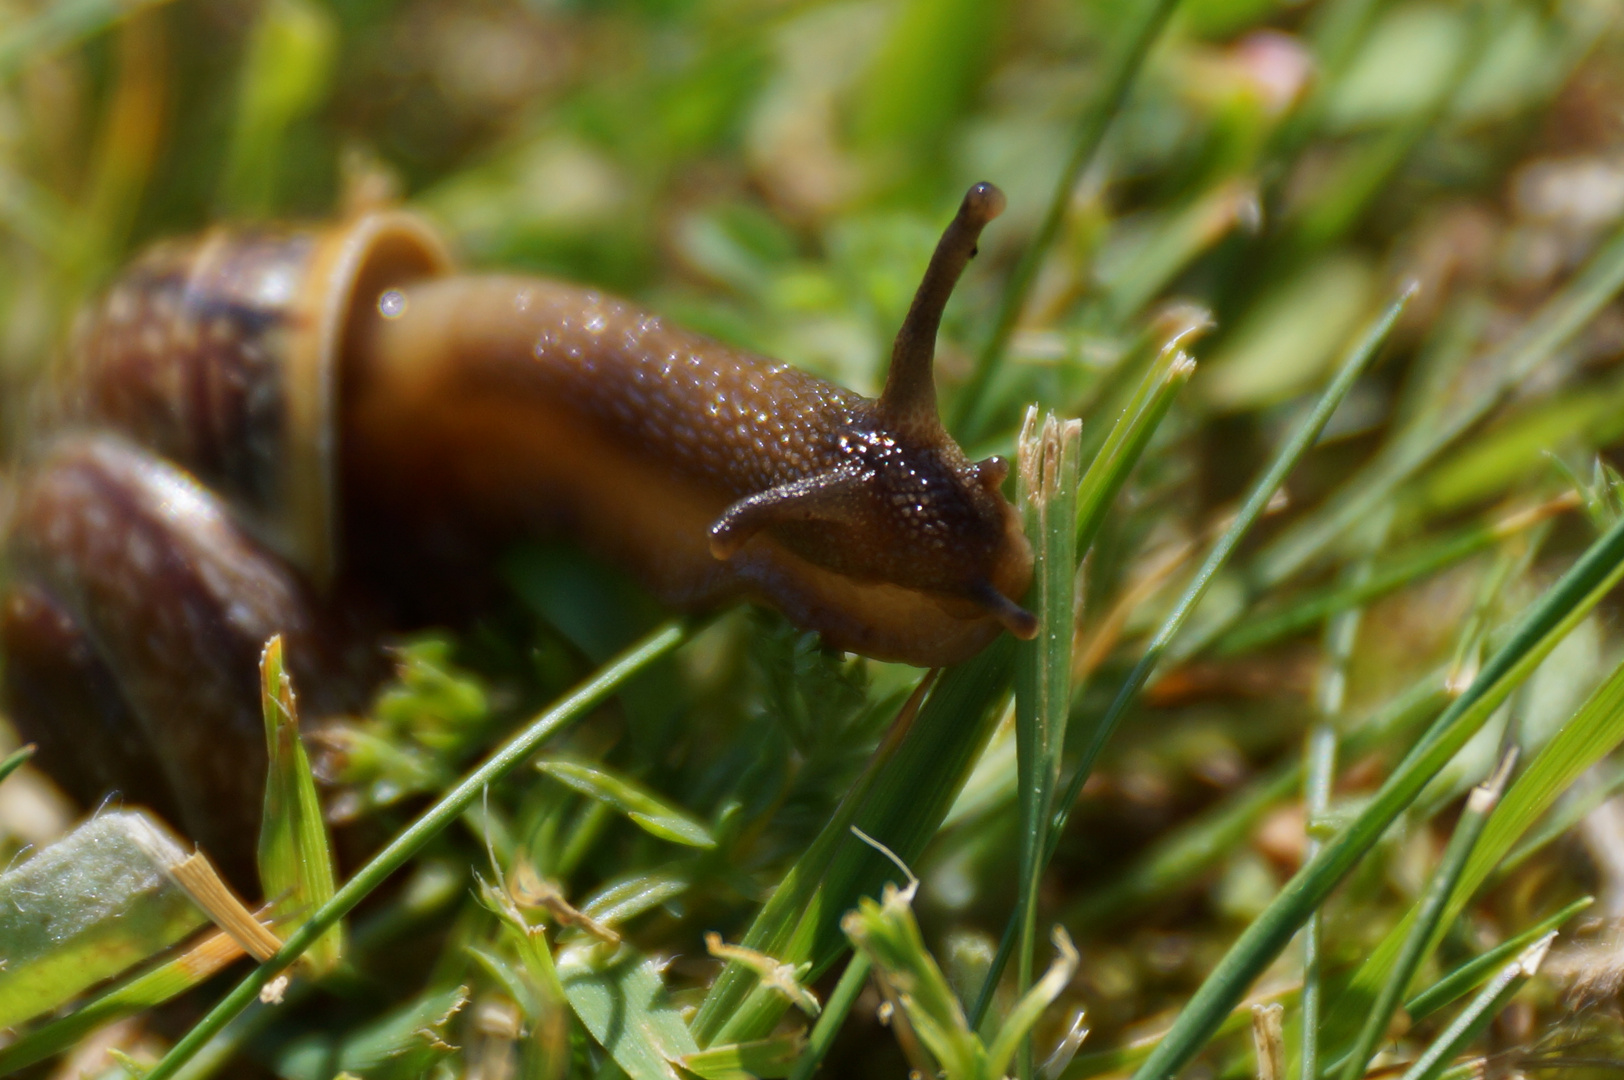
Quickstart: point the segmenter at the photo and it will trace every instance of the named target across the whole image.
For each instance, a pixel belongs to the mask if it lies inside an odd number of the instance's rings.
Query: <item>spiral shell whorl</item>
[[[306,571],[319,586],[331,578],[336,550],[334,401],[344,326],[355,303],[372,303],[386,286],[446,271],[451,261],[433,235],[412,217],[387,213],[370,215],[323,232],[273,229],[214,231],[194,241],[161,244],[135,263],[81,319],[70,354],[75,365],[63,381],[62,410],[69,421],[113,429],[173,461],[228,498],[248,528],[273,549]]]

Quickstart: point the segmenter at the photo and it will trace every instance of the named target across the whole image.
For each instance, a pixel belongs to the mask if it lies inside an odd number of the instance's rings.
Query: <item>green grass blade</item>
[[[1595,780],[1584,789],[1563,800],[1537,827],[1531,830],[1500,862],[1485,884],[1491,888],[1528,858],[1560,837],[1597,807],[1624,790],[1624,762],[1602,762],[1597,765]]]
[[[521,1010],[528,1033],[525,1047],[533,1075],[539,1078],[562,1078],[568,1075],[570,1025],[568,1019],[571,1003],[559,977],[547,935],[542,928],[528,923],[505,889],[479,879],[475,890],[481,904],[497,918],[503,935],[522,966],[524,979],[514,975],[510,981],[518,983],[511,996]],[[500,961],[490,957],[489,969],[499,970]],[[479,957],[480,952],[470,945],[470,953]]]
[[[1505,699],[1624,575],[1624,527],[1621,523],[1599,539],[1529,611],[1500,650],[1487,663],[1472,684],[1434,724],[1388,778],[1359,816],[1296,874],[1264,912],[1255,919],[1195,993],[1163,1039],[1136,1072],[1134,1080],[1157,1080],[1175,1075],[1200,1050],[1260,974],[1341,879]]]
[[[1119,876],[1084,896],[1063,911],[1060,921],[1069,926],[1099,929],[1185,886],[1246,838],[1270,808],[1289,799],[1303,785],[1304,763],[1294,762],[1257,779],[1202,818],[1160,840]],[[1379,743],[1384,743],[1437,716],[1452,696],[1446,688],[1443,669],[1433,671],[1354,727],[1341,740],[1336,755],[1345,758],[1360,756]]]
[[[1220,637],[1213,647],[1219,655],[1234,655],[1259,647],[1314,626],[1327,617],[1370,602],[1457,563],[1576,505],[1576,499],[1569,494],[1489,524],[1472,526],[1452,536],[1422,544],[1417,549],[1378,564],[1358,582],[1345,581],[1308,593],[1278,611],[1256,614]]]
[[[153,1007],[194,988],[243,955],[242,950],[223,932],[216,932],[179,956],[161,963],[106,990],[76,1010],[27,1033],[0,1050],[0,1075],[9,1075],[69,1048],[83,1036],[113,1021]]]
[[[1508,752],[1493,776],[1473,790],[1425,892],[1414,910],[1414,917],[1396,959],[1383,982],[1339,1074],[1342,1080],[1359,1080],[1386,1033],[1394,1011],[1427,952],[1430,938],[1440,925],[1446,903],[1492,811],[1502,795],[1516,756]]]
[[[1003,1074],[982,1068],[987,1056],[981,1041],[968,1024],[962,1006],[936,961],[925,946],[911,906],[917,882],[904,889],[888,886],[879,902],[865,896],[842,920],[842,929],[883,978],[903,991],[897,997],[910,1023],[947,1078],[970,1078]]]
[[[789,1075],[789,1080],[809,1080],[817,1071],[868,980],[871,964],[866,954],[858,952],[852,956],[817,1020],[808,1039],[806,1049]]]
[[[1321,666],[1316,685],[1315,718],[1304,742],[1302,795],[1306,836],[1305,859],[1312,859],[1323,845],[1315,825],[1329,813],[1336,772],[1338,741],[1336,722],[1345,707],[1348,667],[1356,645],[1363,611],[1354,607],[1330,619],[1324,628]],[[1298,1075],[1304,1080],[1316,1080],[1319,1071],[1321,1010],[1323,1001],[1323,938],[1320,912],[1313,912],[1305,926],[1303,937],[1303,986],[1300,1001],[1301,1048]],[[1387,515],[1375,523],[1370,535],[1371,551],[1343,575],[1352,585],[1369,576],[1375,549],[1385,540],[1392,519]]]
[[[1016,645],[1016,721],[1020,835],[1020,879],[1016,904],[1022,926],[1017,965],[1017,989],[1023,994],[1030,985],[1037,934],[1037,899],[1043,868],[1046,831],[1059,778],[1070,702],[1076,554],[1075,502],[1078,485],[1080,421],[1061,421],[1051,414],[1039,425],[1036,408],[1030,410],[1019,441],[1017,498],[1036,557],[1036,573],[1026,604],[1038,619],[1039,632],[1033,640]],[[1026,1080],[1033,1074],[1029,1041],[1020,1051],[1019,1074]]]
[[[277,180],[291,149],[286,137],[292,124],[319,106],[328,93],[339,29],[327,8],[310,0],[272,0],[260,7],[244,66],[229,154],[221,188],[221,204],[233,214],[254,217],[270,214],[277,205]]]
[[[1101,84],[1099,93],[1084,111],[1077,126],[1071,156],[1058,179],[1046,213],[1017,266],[1006,282],[992,334],[978,355],[973,373],[957,395],[953,426],[961,442],[974,442],[990,422],[989,390],[1034,281],[1057,236],[1080,176],[1095,158],[1113,118],[1119,114],[1151,48],[1177,8],[1179,0],[1142,0],[1122,47]]]
[[[335,888],[335,870],[329,839],[308,756],[299,735],[299,722],[293,686],[284,666],[281,635],[269,640],[261,657],[261,694],[269,763],[258,856],[258,867],[264,896],[275,905],[283,935],[332,898]],[[342,924],[336,924],[307,951],[306,958],[316,972],[326,972],[337,964],[345,948]]]
[[[1044,860],[1045,866],[1053,854],[1071,807],[1076,803],[1094,762],[1130,705],[1135,701],[1167,649],[1244,536],[1259,519],[1281,483],[1315,440],[1357,379],[1377,353],[1411,294],[1408,290],[1377,317],[1351,347],[1339,369],[1307,417],[1290,436],[1249,493],[1239,512],[1210,552],[1124,682],[1107,710],[1087,733],[1083,751],[1066,790],[1056,805],[1056,814],[1049,830]],[[972,1023],[979,1024],[1006,963],[1015,937],[1007,926],[997,955],[972,1011]]]
[[[799,1032],[790,1033],[748,1043],[726,1045],[685,1055],[681,1062],[684,1068],[704,1080],[757,1080],[765,1078],[786,1076],[801,1058],[802,1042]]]
[[[1402,1076],[1400,1080],[1436,1080],[1456,1053],[1478,1034],[1537,971],[1557,933],[1553,931],[1530,946],[1482,990],[1479,994],[1413,1064]]]
[[[1624,232],[1616,232],[1573,280],[1555,295],[1506,344],[1481,363],[1495,375],[1474,397],[1438,416],[1429,416],[1387,445],[1359,474],[1327,498],[1322,508],[1286,530],[1253,559],[1247,578],[1261,592],[1287,579],[1327,549],[1334,540],[1389,499],[1400,486],[1480,420],[1555,351],[1565,345],[1624,285]]]
[[[602,765],[570,759],[555,759],[540,761],[537,766],[539,771],[582,795],[595,799],[622,814],[651,835],[685,846],[703,849],[715,848],[716,841],[707,828],[693,817],[663,800],[646,788]]]
[[[1532,827],[1561,793],[1591,766],[1624,742],[1624,664],[1620,664],[1534,759],[1496,809],[1450,893],[1440,923],[1427,938],[1427,952],[1435,947],[1444,930],[1527,830]],[[1345,1000],[1352,1002],[1368,1000],[1386,979],[1394,965],[1412,920],[1407,917],[1368,957],[1348,985]],[[1623,526],[1616,526],[1608,535],[1615,536]]]
[[[0,782],[4,781],[8,776],[32,758],[37,749],[35,745],[29,744],[19,748],[0,760]]]
[[[1407,292],[1388,306],[1363,332],[1347,354],[1335,376],[1306,418],[1286,441],[1252,489],[1224,534],[1220,537],[1122,685],[1111,705],[1090,733],[1075,774],[1057,807],[1061,816],[1075,803],[1095,759],[1175,638],[1237,546],[1261,516],[1281,484],[1311,446],[1360,375],[1376,355],[1411,295]],[[1064,821],[1060,820],[1051,831],[1051,847]]]
[[[1077,485],[1075,547],[1077,552],[1087,552],[1115,499],[1178,395],[1195,370],[1195,362],[1179,349],[1177,338],[1164,346],[1134,393]]]
[[[1057,956],[1043,976],[1018,999],[1005,1018],[998,1033],[987,1048],[987,1076],[1003,1077],[1018,1045],[1030,1045],[1030,1033],[1042,1014],[1060,995],[1075,975],[1080,956],[1063,928],[1056,925],[1051,936]]]
[[[609,698],[627,680],[658,659],[674,651],[692,636],[696,624],[671,622],[661,626],[529,724],[423,812],[336,891],[333,898],[287,939],[282,949],[243,980],[180,1039],[147,1075],[148,1080],[166,1080],[256,998],[262,988],[308,950],[328,928],[334,925],[441,831],[453,823],[478,800],[484,789],[522,765],[538,747]]]
[[[1413,1023],[1417,1023],[1462,997],[1494,970],[1531,945],[1534,941],[1559,928],[1593,904],[1594,898],[1586,896],[1575,901],[1540,922],[1458,967],[1404,1003],[1404,1009]]]
[[[941,823],[994,728],[1012,678],[1014,642],[1005,635],[972,660],[944,671],[909,723],[895,725],[868,768],[811,845],[780,882],[740,943],[789,964],[811,963],[809,980],[836,960],[845,947],[838,920],[863,897],[877,894],[884,882],[898,878],[896,867],[849,831],[854,824],[905,862],[916,859]],[[786,1006],[782,996],[757,986],[754,972],[732,961],[712,985],[693,1022],[700,1045],[751,1041],[769,1033]]]
[[[101,980],[115,976],[180,941],[206,922],[206,915],[168,871],[186,859],[186,852],[166,827],[143,811],[106,811],[88,820],[0,876],[0,1020],[0,1028],[9,1028],[52,1010]]]
[[[601,962],[592,959],[599,951],[592,945],[567,951],[558,961],[558,972],[574,1013],[632,1080],[679,1080],[681,1075],[672,1063],[700,1049],[666,992],[661,975],[664,966],[624,946]]]

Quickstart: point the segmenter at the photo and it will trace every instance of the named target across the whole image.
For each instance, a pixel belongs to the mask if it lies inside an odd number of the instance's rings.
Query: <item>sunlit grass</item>
[[[1624,283],[1624,143],[1596,118],[1624,96],[1617,11],[1585,0],[1323,0],[1299,7],[1212,0],[1085,4],[931,2],[395,5],[268,0],[246,24],[210,2],[114,6],[79,0],[0,20],[0,371],[7,447],[29,447],[27,393],[85,297],[146,240],[220,219],[322,217],[397,196],[437,220],[469,262],[550,272],[635,295],[675,318],[871,393],[933,240],[967,182],[990,179],[1010,195],[944,322],[938,376],[944,415],[969,452],[1014,454],[1027,406],[1077,420],[1018,493],[1038,558],[1038,642],[999,641],[968,663],[933,674],[831,653],[772,613],[741,609],[678,624],[589,553],[538,543],[505,558],[502,596],[476,621],[396,641],[396,672],[364,715],[327,719],[298,755],[280,726],[265,888],[285,947],[270,962],[200,986],[235,955],[212,937],[0,1038],[0,1065],[21,1068],[133,1014],[117,1045],[160,1076],[232,1075],[236,1054],[277,1075],[810,1076],[1084,1077],[1252,1074],[1251,1001],[1282,1004],[1287,1075],[1357,1080],[1374,1068],[1430,1080],[1498,1051],[1513,1062],[1584,1040],[1590,1060],[1620,1056],[1624,1030],[1603,1012],[1567,1016],[1561,956],[1581,910],[1620,910],[1619,869],[1565,838],[1623,786],[1624,694],[1611,591],[1624,571],[1624,529],[1609,445],[1620,436],[1616,297]],[[42,781],[0,742],[0,847],[11,860]],[[146,1010],[189,990],[196,1024],[148,1023]],[[337,880],[305,785],[314,771],[336,840]],[[1514,756],[1497,807],[1468,792]],[[295,712],[270,673],[272,721]],[[1488,1028],[1515,995],[1521,1027]],[[258,995],[287,968],[281,1005]]]

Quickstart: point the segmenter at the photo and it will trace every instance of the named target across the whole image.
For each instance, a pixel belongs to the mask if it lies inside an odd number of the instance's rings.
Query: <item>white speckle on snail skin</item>
[[[528,311],[531,305],[533,298],[532,290],[524,289],[515,294],[514,299],[514,305],[515,311],[522,314]]]
[[[377,307],[381,316],[387,319],[395,319],[405,314],[408,306],[406,296],[401,290],[391,289],[382,293],[378,301]]]

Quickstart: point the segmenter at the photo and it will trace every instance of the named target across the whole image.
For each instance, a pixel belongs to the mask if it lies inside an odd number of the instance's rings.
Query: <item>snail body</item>
[[[184,784],[205,792],[172,811],[199,840],[257,817],[253,763],[263,761],[253,658],[269,633],[283,632],[302,685],[344,684],[332,672],[368,664],[343,633],[352,583],[400,552],[454,550],[472,535],[478,547],[520,536],[563,533],[621,565],[670,606],[693,610],[744,596],[774,607],[833,646],[884,659],[936,666],[970,657],[1004,628],[1029,637],[1036,627],[1018,602],[1031,577],[1031,555],[999,487],[1008,470],[1000,458],[971,463],[943,429],[936,411],[931,359],[942,307],[1003,197],[988,184],[974,187],[942,238],[895,348],[884,394],[869,400],[788,366],[711,341],[607,295],[544,279],[456,274],[436,237],[405,213],[373,214],[324,233],[211,233],[195,243],[162,245],[133,265],[77,327],[52,438],[19,485],[7,540],[14,574],[0,629],[8,655],[7,707],[58,775],[87,774],[80,793],[117,786],[131,796]],[[141,782],[128,782],[107,758],[140,762]],[[237,790],[240,814],[215,809]],[[158,584],[170,595],[154,603],[142,594]],[[178,734],[172,715],[192,717]]]

